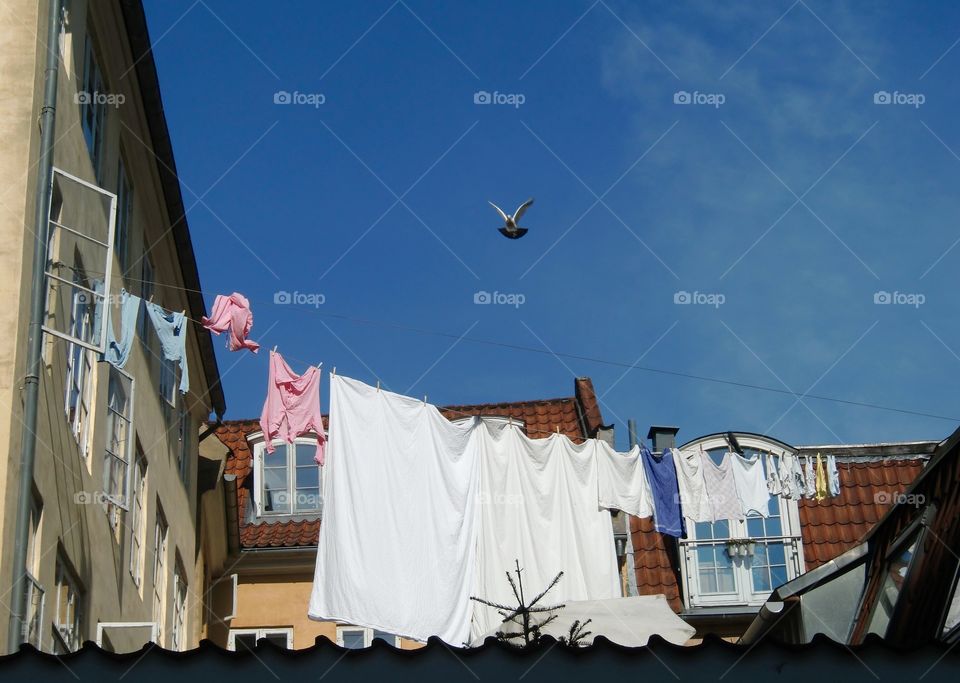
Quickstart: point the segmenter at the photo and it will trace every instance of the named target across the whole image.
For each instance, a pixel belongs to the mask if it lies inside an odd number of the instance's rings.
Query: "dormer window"
[[[254,489],[254,513],[257,517],[302,516],[316,516],[322,509],[321,469],[314,460],[317,445],[316,437],[306,436],[295,439],[293,445],[280,440],[274,440],[274,453],[267,453],[264,441],[251,439],[255,462]]]

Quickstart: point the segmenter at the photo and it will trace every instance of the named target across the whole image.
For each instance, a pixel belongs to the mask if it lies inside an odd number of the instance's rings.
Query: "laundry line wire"
[[[353,323],[390,328],[430,336],[434,336],[488,346],[604,365],[668,376],[790,396],[800,401],[809,399],[883,411],[955,422],[960,422],[960,417],[950,416],[868,402],[809,393],[798,393],[788,389],[656,367],[552,350],[428,329],[395,322],[362,318],[311,308],[304,306],[296,310]],[[210,298],[218,294],[196,289],[127,277],[126,281],[200,294]],[[252,304],[277,305],[274,301],[248,299]],[[72,270],[86,274],[104,275],[73,268],[66,264],[60,264]],[[314,364],[288,356],[293,360]],[[198,320],[188,318],[194,322],[203,325]]]

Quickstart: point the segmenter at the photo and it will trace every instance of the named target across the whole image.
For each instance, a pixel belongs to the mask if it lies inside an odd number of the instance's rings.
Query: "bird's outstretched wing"
[[[514,223],[520,220],[528,208],[533,204],[534,200],[533,198],[530,198],[519,207],[515,212],[513,216]]]
[[[496,205],[488,200],[488,202],[498,213],[502,218],[505,224],[509,222],[509,217]]]

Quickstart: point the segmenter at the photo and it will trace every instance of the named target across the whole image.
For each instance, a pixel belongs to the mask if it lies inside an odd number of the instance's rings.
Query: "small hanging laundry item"
[[[841,486],[839,472],[835,455],[828,455],[826,461],[829,493],[831,497],[839,495]]]
[[[682,513],[685,518],[694,522],[710,522],[714,521],[713,507],[710,501],[704,476],[704,466],[698,451],[690,451],[683,453],[678,449],[671,449],[676,470]]]
[[[184,312],[177,313],[169,312],[158,305],[148,301],[145,305],[148,314],[159,337],[164,357],[170,361],[179,362],[181,373],[179,391],[185,395],[189,390],[189,381],[186,354],[186,345],[187,319]]]
[[[235,292],[228,296],[218,295],[215,300],[210,317],[202,317],[201,322],[205,328],[218,335],[228,331],[227,346],[230,351],[236,351],[244,348],[256,353],[261,345],[248,339],[253,322],[253,317],[248,300],[242,294]]]
[[[808,499],[813,498],[816,494],[816,475],[814,461],[809,455],[805,455],[803,463],[803,478],[804,482],[803,497]]]
[[[815,499],[819,502],[825,499],[829,493],[829,483],[825,463],[820,453],[816,455],[815,472]]]
[[[661,533],[675,537],[682,537],[685,532],[683,518],[680,507],[677,475],[673,457],[668,450],[658,456],[649,451],[645,445],[641,445],[641,452],[640,457],[653,493],[654,511],[653,517],[655,530]]]
[[[780,476],[778,468],[772,453],[768,452],[765,455],[766,478],[767,490],[772,495],[780,495],[784,493],[783,485]]]
[[[745,516],[738,496],[729,452],[724,455],[720,465],[715,464],[710,455],[701,451],[700,455],[703,466],[704,477],[713,511],[714,521],[727,520],[742,520]]]
[[[112,318],[112,307],[107,307],[106,347],[101,359],[122,370],[127,363],[132,345],[141,299],[121,288],[120,297],[120,305],[121,317],[119,342],[115,336]]]
[[[278,437],[288,443],[293,443],[294,438],[313,431],[317,436],[317,448],[315,460],[319,466],[324,464],[324,448],[326,439],[323,427],[320,408],[320,384],[321,374],[318,367],[312,366],[302,375],[295,374],[279,353],[271,350],[267,394],[259,423],[264,436],[266,453],[274,453],[273,440]]]
[[[744,514],[756,513],[764,517],[769,517],[769,494],[764,476],[762,460],[760,455],[754,456],[751,460],[734,453],[727,453],[734,477],[738,497]]]

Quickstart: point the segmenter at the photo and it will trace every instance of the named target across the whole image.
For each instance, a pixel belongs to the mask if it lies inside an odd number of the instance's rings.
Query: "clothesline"
[[[466,342],[513,350],[636,370],[686,379],[791,396],[797,399],[824,401],[857,407],[955,422],[960,421],[960,417],[949,416],[867,402],[808,393],[799,394],[787,389],[678,371],[595,357],[554,351],[547,349],[467,336],[422,328],[389,321],[359,318],[344,314],[322,311],[314,308],[302,307],[299,311],[359,324],[387,327],[424,335],[435,336]],[[196,289],[126,277],[129,282],[146,283],[159,287],[200,294],[210,298],[217,294]],[[89,275],[102,274],[76,269],[66,264],[59,264],[72,270]],[[272,301],[251,299],[251,303],[273,305]]]

